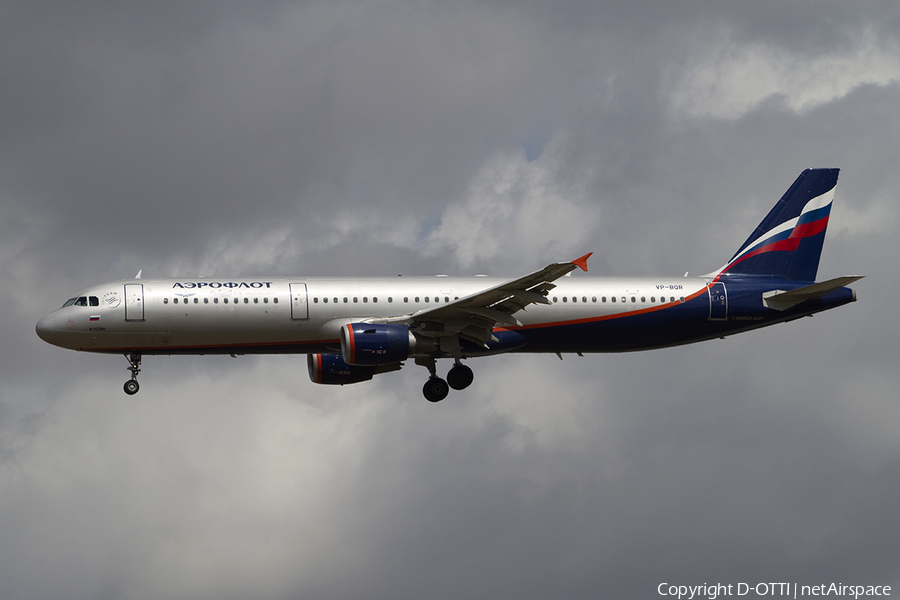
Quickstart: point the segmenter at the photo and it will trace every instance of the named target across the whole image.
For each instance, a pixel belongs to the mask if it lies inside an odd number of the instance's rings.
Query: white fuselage
[[[49,343],[76,350],[121,353],[137,348],[146,353],[190,353],[241,352],[264,353],[316,352],[339,347],[339,328],[347,322],[395,318],[440,306],[505,281],[484,277],[437,277],[345,278],[246,278],[129,280],[95,286],[81,292],[74,303],[52,312],[37,325],[38,334]],[[579,278],[563,277],[547,297],[550,303],[533,305],[515,315],[524,329],[660,310],[677,305],[708,290],[706,278]]]

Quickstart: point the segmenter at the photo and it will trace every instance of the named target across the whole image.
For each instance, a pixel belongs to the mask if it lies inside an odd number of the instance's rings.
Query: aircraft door
[[[291,305],[291,318],[294,320],[308,320],[309,316],[307,298],[307,287],[305,283],[290,283]]]
[[[710,309],[709,320],[727,320],[727,294],[725,284],[720,282],[708,284],[708,289],[710,304]]]
[[[144,311],[143,284],[125,284],[125,321],[144,321]]]

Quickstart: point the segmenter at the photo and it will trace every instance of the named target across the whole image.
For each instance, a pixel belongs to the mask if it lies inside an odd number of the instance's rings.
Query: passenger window
[[[585,297],[582,297],[582,302],[586,303],[587,301],[586,295]],[[596,298],[593,300],[596,301]]]
[[[344,297],[343,300],[344,303],[348,303],[349,300],[348,297]]]
[[[199,299],[195,297],[193,300],[194,304],[198,304],[199,303]]]
[[[567,297],[562,297],[562,300],[565,304],[568,300]]]
[[[213,299],[214,304],[218,304],[219,300],[219,298],[217,297]]]
[[[595,303],[597,302],[597,297],[595,296],[592,297],[592,302]]]
[[[389,302],[387,303],[391,303],[393,302],[392,297],[388,297],[387,301]]]
[[[641,299],[641,303],[645,303],[646,301],[646,297],[643,297],[642,295]]]
[[[204,304],[208,304],[209,302],[209,298],[204,298]]]
[[[278,298],[276,297],[274,298],[273,299],[273,303],[278,303]]]
[[[631,301],[632,303],[636,303],[636,299],[635,297],[631,297]]]
[[[419,297],[415,297],[414,300],[417,304],[420,300]]]
[[[314,297],[313,299],[313,303],[318,303],[318,297]],[[257,300],[256,298],[255,298],[254,299],[255,304]]]
[[[373,297],[372,301],[374,302],[372,303],[377,303],[378,300],[377,297]]]
[[[247,304],[249,303],[249,298],[245,297],[244,299],[244,303]]]
[[[558,302],[558,298],[554,296],[553,298],[553,302],[556,303]]]
[[[254,304],[258,304],[258,297],[254,297],[253,302]],[[317,303],[318,302],[318,298],[317,297],[313,300]]]
[[[229,300],[228,301],[228,297],[224,297],[226,298],[223,298],[223,303],[228,304]]]
[[[268,303],[268,298],[266,297],[263,298],[263,304]]]
[[[363,297],[363,303],[368,303],[368,299],[367,297]]]
[[[614,304],[616,301],[616,297],[611,297],[611,300]]]
[[[429,301],[429,297],[426,296],[424,299],[425,303],[428,303]]]

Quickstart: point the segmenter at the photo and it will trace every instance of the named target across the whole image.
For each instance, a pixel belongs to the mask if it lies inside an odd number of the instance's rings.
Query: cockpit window
[[[99,298],[95,296],[80,296],[82,297],[72,298],[67,300],[63,307],[73,306],[90,306],[94,307],[99,306]]]

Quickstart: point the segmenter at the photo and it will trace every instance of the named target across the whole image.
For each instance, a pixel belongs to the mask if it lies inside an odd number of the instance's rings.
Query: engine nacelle
[[[383,365],[403,361],[415,352],[417,344],[416,338],[405,325],[389,324],[351,323],[341,327],[341,346],[343,360],[349,365]]]
[[[341,355],[333,354],[311,354],[307,356],[309,376],[314,383],[332,385],[342,385],[371,380],[375,372],[375,367],[369,366],[360,366],[348,365],[343,359]]]

